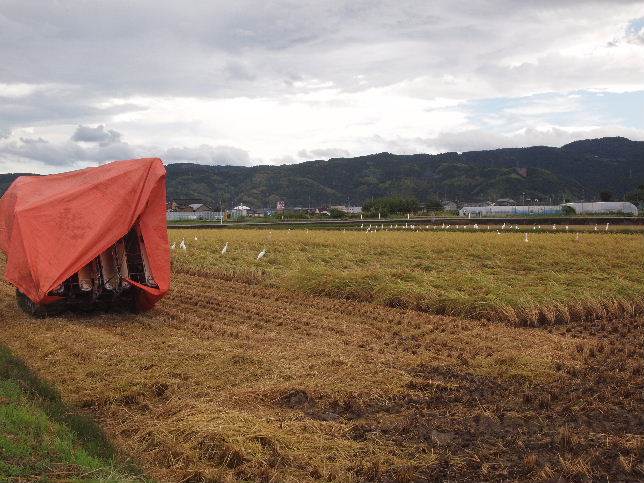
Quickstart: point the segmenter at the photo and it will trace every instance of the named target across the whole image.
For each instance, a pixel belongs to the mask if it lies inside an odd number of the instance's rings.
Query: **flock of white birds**
[[[388,228],[382,222],[380,226],[369,224],[366,228],[364,223],[355,230],[365,231],[365,233],[375,233],[379,231],[400,230],[408,230],[414,232],[437,230],[465,230],[476,231],[482,229],[478,224],[468,225],[456,225],[452,226],[444,223],[440,226],[436,225],[425,225],[425,226],[406,223],[404,225],[390,224]],[[511,230],[517,231],[521,228],[517,225],[508,224],[504,222],[500,229],[496,229],[496,233],[500,236],[502,231]],[[187,251],[188,246],[184,236],[179,244],[179,250]],[[268,253],[265,247],[257,254],[256,261],[260,260]],[[226,242],[221,251],[221,256],[227,253],[229,244]],[[532,230],[542,230],[542,225],[533,225]],[[176,249],[176,241],[173,241],[170,246],[171,251]],[[524,241],[529,242],[528,232],[524,232]],[[606,223],[604,230],[608,232],[610,223]],[[557,225],[553,224],[551,230],[558,231]],[[565,232],[569,232],[569,225],[564,225]],[[599,225],[594,225],[594,231],[599,231]],[[579,233],[576,233],[575,240],[579,241]],[[487,231],[491,230],[490,226],[486,225]],[[198,237],[194,236],[194,241],[198,241]],[[310,231],[306,229],[307,234]],[[547,226],[543,229],[547,230]],[[288,231],[292,231],[289,227]],[[345,228],[342,232],[346,232]]]
[[[182,251],[187,251],[188,246],[184,237],[182,239],[179,245],[179,249],[184,250]],[[265,256],[267,252],[266,248],[264,248],[257,254],[256,260],[260,260]],[[221,254],[224,255],[228,252],[228,242],[226,242],[221,251]],[[176,243],[177,242],[173,241],[170,246],[171,251],[176,249]],[[194,236],[194,241],[198,241],[198,236]]]
[[[368,233],[371,233],[379,231],[400,230],[422,231],[435,230],[465,230],[476,231],[482,229],[478,224],[468,225],[452,225],[443,223],[441,226],[435,225],[425,225],[425,226],[406,223],[403,225],[390,225],[388,229],[384,224],[376,225],[369,224],[366,228],[364,223],[360,225],[360,230],[364,230]],[[495,230],[499,234],[505,230],[520,230],[519,225],[508,224],[504,222],[500,229]],[[538,230],[547,230],[547,227],[543,227],[540,225],[533,225],[532,229],[535,231]],[[606,223],[604,230],[608,232],[610,223]],[[557,225],[553,223],[552,228],[553,231],[557,231]],[[596,225],[594,227],[594,231],[598,231],[600,226]],[[565,231],[569,231],[569,225],[565,225]],[[487,230],[491,230],[491,225],[486,225]]]

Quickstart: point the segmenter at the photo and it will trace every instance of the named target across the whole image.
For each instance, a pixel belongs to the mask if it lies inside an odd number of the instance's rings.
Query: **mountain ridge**
[[[272,207],[280,199],[290,206],[316,206],[334,204],[361,204],[372,198],[386,196],[414,197],[422,202],[434,199],[480,202],[502,198],[526,199],[559,202],[565,198],[578,199],[597,199],[602,191],[610,192],[618,200],[644,182],[644,142],[620,137],[611,137],[575,141],[559,147],[538,146],[433,154],[419,154],[401,155],[384,152],[348,158],[332,158],[328,160],[311,160],[296,164],[244,166],[204,165],[193,163],[176,163],[167,165],[168,179],[168,199],[198,198],[214,206],[228,207],[242,202],[252,207]],[[4,191],[18,174],[0,174],[0,193]]]

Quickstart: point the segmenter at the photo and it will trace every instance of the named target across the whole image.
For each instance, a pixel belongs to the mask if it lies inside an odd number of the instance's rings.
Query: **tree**
[[[339,219],[347,217],[347,213],[341,210],[334,208],[329,209],[329,214],[331,218],[335,218]]]
[[[637,190],[626,194],[625,197],[626,200],[636,205],[637,206],[644,202],[644,184],[638,186]]]
[[[431,199],[425,203],[425,210],[428,211],[442,211],[443,207],[443,206],[441,202],[437,200]]]
[[[376,216],[379,214],[382,216],[387,216],[391,214],[417,213],[420,209],[419,201],[414,198],[388,197],[384,198],[377,198],[363,204],[363,211],[369,216]]]
[[[572,216],[576,215],[576,210],[571,206],[563,206],[562,209],[562,214],[566,216]]]
[[[608,202],[612,200],[612,193],[608,191],[604,191],[600,192],[600,200],[603,202]]]

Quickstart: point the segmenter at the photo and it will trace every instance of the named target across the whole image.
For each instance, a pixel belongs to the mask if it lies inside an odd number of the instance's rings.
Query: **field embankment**
[[[512,324],[530,326],[614,316],[633,316],[644,310],[644,238],[638,235],[611,233],[529,233],[526,243],[524,231],[506,230],[497,235],[495,230],[482,233],[462,232],[393,232],[278,230],[172,230],[169,235],[178,247],[173,251],[175,272],[210,276],[217,279],[259,284],[341,299],[370,302],[392,307],[409,308],[429,313],[504,321]],[[261,249],[266,249],[267,255],[258,262],[256,257]],[[187,251],[178,248],[182,237],[186,239]],[[225,243],[229,245],[225,256],[220,253]]]

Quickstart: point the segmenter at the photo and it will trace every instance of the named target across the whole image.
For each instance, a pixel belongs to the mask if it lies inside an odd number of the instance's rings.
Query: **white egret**
[[[226,242],[222,250],[221,249],[221,253],[222,255],[226,253],[228,248],[228,242]]]
[[[260,251],[258,255],[256,260],[259,260],[265,256],[266,252],[266,248],[265,248],[261,251]]]

